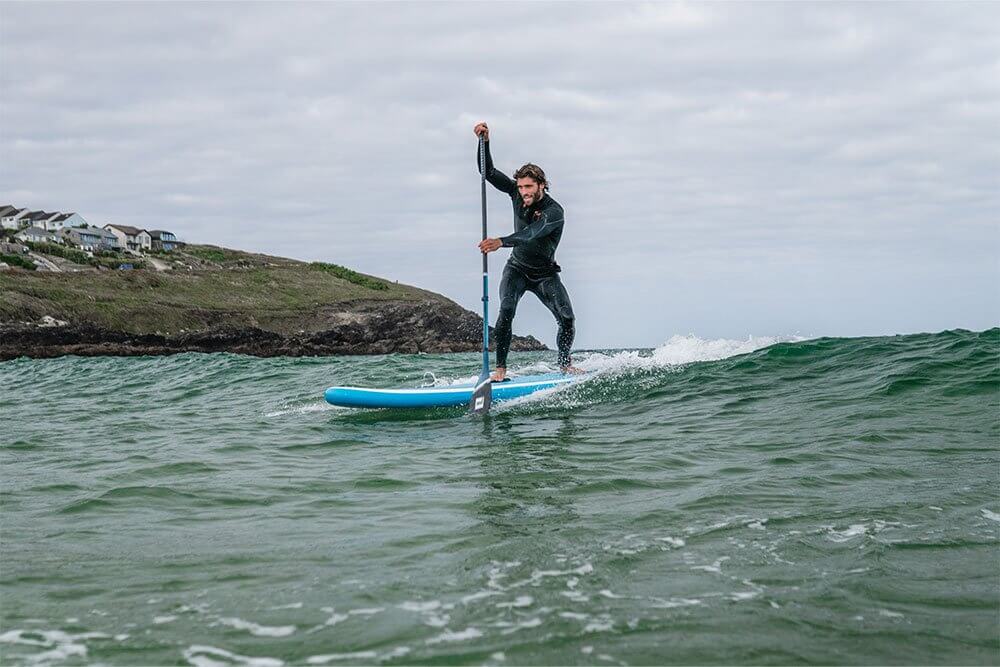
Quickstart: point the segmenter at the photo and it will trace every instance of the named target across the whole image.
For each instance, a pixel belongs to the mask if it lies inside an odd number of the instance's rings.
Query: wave
[[[805,392],[819,400],[848,401],[901,397],[923,392],[946,397],[1000,393],[1000,327],[979,333],[960,330],[900,336],[855,338],[751,337],[744,340],[707,340],[692,336],[674,336],[654,350],[599,351],[580,354],[577,366],[595,375],[583,383],[532,395],[506,404],[506,409],[539,404],[577,407],[597,402],[665,398],[681,401],[712,396],[730,398],[723,407],[730,412],[768,398],[788,395],[790,391]],[[548,362],[536,362],[513,369],[517,375],[556,370]]]

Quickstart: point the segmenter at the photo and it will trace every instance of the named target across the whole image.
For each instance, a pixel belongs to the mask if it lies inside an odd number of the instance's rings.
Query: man
[[[512,323],[518,302],[526,290],[533,292],[556,318],[559,327],[557,337],[558,363],[563,373],[581,372],[571,365],[570,352],[575,333],[573,311],[569,297],[558,275],[560,268],[553,258],[563,232],[564,216],[562,207],[547,194],[548,184],[543,169],[529,162],[515,172],[513,180],[494,168],[490,152],[489,131],[486,122],[479,122],[473,132],[484,139],[486,178],[495,188],[510,195],[513,205],[515,228],[514,234],[497,238],[487,238],[479,243],[479,250],[485,254],[506,246],[514,249],[504,268],[499,290],[500,298],[499,316],[495,326],[496,354],[496,369],[490,379],[502,382],[506,376],[506,367],[512,332]]]

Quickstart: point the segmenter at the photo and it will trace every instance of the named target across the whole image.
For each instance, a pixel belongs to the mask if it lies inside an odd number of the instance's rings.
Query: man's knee
[[[501,303],[498,315],[498,321],[511,321],[515,315],[516,309],[516,301],[514,304],[505,298]]]

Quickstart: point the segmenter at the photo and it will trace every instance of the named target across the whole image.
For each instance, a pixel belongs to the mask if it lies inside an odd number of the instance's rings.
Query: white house
[[[77,213],[74,212],[70,213],[60,213],[53,217],[46,220],[43,228],[52,231],[57,231],[67,227],[84,227],[88,226],[87,221]]]
[[[58,216],[59,212],[47,212],[38,210],[36,211],[30,211],[23,215],[18,221],[21,227],[29,227],[33,226],[45,230],[46,223],[51,219]]]
[[[21,228],[20,220],[29,212],[27,208],[18,209],[7,205],[0,214],[0,228],[7,229],[17,229]]]
[[[36,243],[47,242],[58,242],[54,234],[36,226],[31,226],[15,235],[15,238],[25,242],[32,242]]]
[[[136,251],[141,249],[150,250],[152,245],[152,238],[148,232],[131,226],[112,224],[107,224],[102,228],[109,231],[118,238],[119,244],[123,249],[134,250]]]

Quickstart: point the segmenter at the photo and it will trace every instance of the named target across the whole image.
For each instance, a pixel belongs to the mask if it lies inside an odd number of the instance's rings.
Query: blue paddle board
[[[326,390],[325,399],[329,404],[345,407],[372,408],[420,408],[464,406],[470,402],[475,387],[473,383],[406,389],[387,389],[335,386]],[[566,375],[558,373],[518,377],[502,382],[492,383],[492,401],[497,402],[525,396],[539,391],[573,383],[584,379],[587,375]]]

